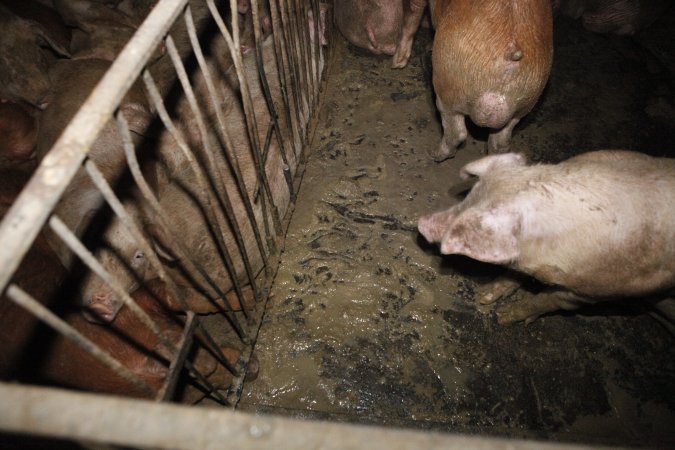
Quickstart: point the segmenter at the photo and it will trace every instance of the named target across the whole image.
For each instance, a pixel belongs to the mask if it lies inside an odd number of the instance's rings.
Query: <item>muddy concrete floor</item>
[[[427,245],[414,228],[418,216],[448,207],[460,199],[451,192],[461,166],[481,156],[488,136],[483,129],[470,128],[471,137],[454,159],[438,164],[426,154],[442,136],[431,89],[428,46],[431,34],[423,29],[418,35],[410,65],[402,70],[389,69],[390,59],[368,55],[335,36],[320,118],[271,298],[255,348],[261,366],[258,380],[245,385],[239,407],[245,410],[459,432],[615,444],[667,447],[675,444],[675,338],[642,310],[616,304],[588,307],[577,312],[548,314],[531,324],[498,325],[492,309],[474,304],[474,289],[499,273],[498,269],[460,257],[441,257],[436,247]],[[549,84],[536,109],[516,128],[511,146],[536,161],[558,161],[588,150],[603,148],[628,148],[656,155],[675,156],[674,21],[665,19],[634,39],[591,34],[570,19],[555,19],[555,59]]]

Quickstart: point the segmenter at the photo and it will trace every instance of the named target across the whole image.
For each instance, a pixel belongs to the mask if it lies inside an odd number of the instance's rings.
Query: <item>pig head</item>
[[[525,320],[558,308],[572,309],[582,303],[666,293],[675,287],[675,161],[624,151],[598,151],[580,155],[557,165],[527,165],[521,155],[511,153],[486,157],[464,166],[462,176],[478,176],[478,181],[464,200],[448,210],[420,218],[418,224],[419,231],[429,242],[440,243],[442,254],[462,254],[484,262],[498,264],[534,277],[558,291],[556,295],[522,309],[502,312],[503,321]]]
[[[51,35],[49,31],[39,23],[23,19],[15,15],[2,5],[0,5],[0,26],[3,30],[0,34],[0,97],[26,102],[40,109],[44,109],[50,101],[51,83],[48,74],[50,59],[48,53],[40,46],[49,46],[56,54],[67,57],[71,56],[69,50],[63,46],[58,38]]]

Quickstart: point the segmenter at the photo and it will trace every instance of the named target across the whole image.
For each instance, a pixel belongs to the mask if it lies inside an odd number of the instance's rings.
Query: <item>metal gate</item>
[[[319,1],[252,0],[248,42],[242,34],[236,0],[159,0],[45,157],[0,224],[0,290],[4,295],[2,302],[12,301],[67,338],[134,387],[138,396],[170,401],[183,368],[203,393],[226,405],[235,405],[239,396],[277,260],[278,251],[295,198],[299,162],[308,139],[310,118],[317,104],[323,57],[318,37]],[[44,299],[35,298],[13,279],[28,251],[43,232],[66,258],[68,268],[76,265],[75,254],[84,266],[83,280],[93,279],[104,286],[109,303],[93,305],[110,313],[104,321],[113,321],[123,305],[152,335],[167,368],[160,386],[154,386],[44,304]],[[100,236],[114,224],[137,249],[134,256],[161,280],[165,297],[174,300],[183,331],[169,336],[156,318],[133,299],[128,280],[119,279],[118,270],[82,239],[91,223],[72,207],[93,197],[96,208],[109,208],[113,211]],[[193,233],[209,235],[230,290],[203,265],[197,249],[186,247],[190,240],[175,223],[182,213],[162,198],[177,179],[191,187],[186,196],[202,217],[196,221],[212,228]],[[158,128],[146,144],[136,145],[123,102],[137,81],[143,84],[152,121]],[[217,339],[194,311],[191,300],[200,305],[211,303],[238,341],[239,357],[234,361],[223,354]],[[188,356],[194,340],[233,376],[227,396],[223,394]],[[98,161],[91,150],[107,127],[111,127],[121,150],[119,155],[104,154]],[[104,165],[115,156],[126,159],[124,170],[112,175]],[[161,252],[167,247],[180,269],[169,271]],[[147,281],[131,262],[134,285]],[[158,246],[147,226],[152,221],[152,229],[164,237]],[[134,192],[130,201],[122,197],[121,190]],[[205,42],[206,29],[213,31]],[[178,283],[174,271],[183,275]],[[133,206],[141,201],[142,211]]]

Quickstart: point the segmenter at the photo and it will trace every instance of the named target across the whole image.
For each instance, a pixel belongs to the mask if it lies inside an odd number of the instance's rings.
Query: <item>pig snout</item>
[[[85,300],[85,304],[82,311],[83,316],[90,322],[95,323],[109,323],[113,321],[122,306],[122,303],[118,296],[110,290],[102,289],[93,293]]]

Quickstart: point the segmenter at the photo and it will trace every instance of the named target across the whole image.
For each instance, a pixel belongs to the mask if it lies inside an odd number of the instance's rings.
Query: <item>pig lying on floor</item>
[[[502,265],[531,276],[550,286],[544,293],[497,309],[500,324],[524,320],[530,322],[545,313],[561,309],[572,310],[583,304],[629,297],[664,295],[675,292],[675,160],[619,150],[603,150],[580,155],[556,165],[540,164],[527,166],[523,155],[512,153],[485,157],[465,166],[461,171],[463,177],[475,176],[480,177],[466,198],[450,209],[419,218],[418,230],[430,243],[440,243],[442,254],[462,254],[481,261]],[[478,301],[485,304],[492,303],[508,293],[504,283],[496,283],[483,291]],[[663,304],[661,310],[672,309]]]

